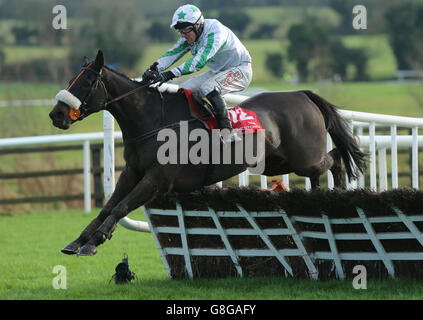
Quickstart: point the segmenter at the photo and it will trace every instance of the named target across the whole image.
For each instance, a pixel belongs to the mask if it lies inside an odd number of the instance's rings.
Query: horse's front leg
[[[93,234],[111,213],[113,209],[136,185],[140,181],[142,176],[127,166],[122,172],[118,180],[115,190],[110,198],[104,207],[96,218],[94,218],[82,232],[78,238],[67,245],[61,250],[62,253],[69,254],[78,254],[82,246],[87,243]]]
[[[159,180],[155,174],[146,174],[140,182],[112,209],[111,213],[94,233],[91,238],[79,251],[79,255],[90,256],[95,255],[97,251],[96,247],[101,244],[107,239],[111,238],[112,233],[115,229],[118,221],[127,215],[132,211],[139,207],[154,197],[159,190],[160,178]]]

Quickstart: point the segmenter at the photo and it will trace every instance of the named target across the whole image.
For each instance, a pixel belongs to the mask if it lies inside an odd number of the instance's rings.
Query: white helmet
[[[179,23],[182,28],[188,25],[202,24],[204,23],[204,19],[202,14],[199,8],[195,6],[190,4],[186,4],[178,8],[175,12],[172,19],[172,23],[169,28],[175,28]]]

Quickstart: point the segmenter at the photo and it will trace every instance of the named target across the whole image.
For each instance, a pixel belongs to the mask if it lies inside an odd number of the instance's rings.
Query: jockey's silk
[[[179,85],[180,88],[184,88],[190,90],[203,97],[207,96],[211,91],[216,90],[223,96],[228,93],[243,91],[250,84],[252,77],[252,69],[250,63],[244,63],[239,66],[217,73],[212,70],[209,70],[187,80]]]
[[[200,70],[206,65],[212,70],[217,72],[236,67],[243,63],[247,62],[251,63],[251,57],[248,51],[233,32],[228,28],[215,19],[205,19],[204,28],[198,40],[191,45],[185,39],[181,37],[175,45],[158,59],[158,70],[163,71],[172,65],[189,51],[192,53],[192,57],[177,67],[170,70],[178,77],[182,75],[190,74]]]

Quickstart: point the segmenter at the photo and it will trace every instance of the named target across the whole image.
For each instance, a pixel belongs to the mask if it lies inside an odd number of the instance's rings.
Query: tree
[[[267,23],[263,23],[258,25],[256,29],[250,34],[249,38],[254,39],[258,39],[273,38],[275,30],[279,27],[277,24]]]
[[[252,20],[250,16],[245,12],[241,10],[235,10],[237,11],[229,10],[225,10],[220,13],[218,17],[218,20],[237,34],[242,35]]]
[[[359,81],[363,81],[369,79],[366,72],[367,68],[368,55],[363,49],[357,48],[347,48],[340,40],[336,39],[331,41],[329,47],[331,71],[334,74],[338,74],[345,81],[347,77],[347,67],[350,65],[354,66],[356,70],[354,80]]]
[[[175,41],[175,32],[174,32],[169,28],[169,24],[161,23],[155,20],[147,30],[147,33],[152,41],[162,42]]]
[[[350,0],[330,0],[329,2],[329,6],[337,12],[341,17],[341,22],[339,27],[338,28],[339,32],[343,34],[347,34],[354,33],[355,31],[352,26],[353,16],[352,10],[354,6],[356,3]]]
[[[308,81],[311,74],[315,80],[330,78],[336,73],[345,81],[347,77],[347,68],[351,65],[355,67],[356,71],[354,80],[358,80],[362,81],[367,79],[366,69],[368,56],[364,50],[359,48],[347,48],[338,38],[330,38],[326,30],[318,26],[301,24],[292,26],[288,32],[288,38],[290,42],[288,49],[289,59],[295,62],[301,81]],[[313,72],[310,74],[309,66],[313,66]]]
[[[368,55],[364,50],[357,48],[351,48],[353,49],[348,49],[349,53],[348,52],[349,61],[351,64],[355,66],[356,72],[354,80],[359,81],[363,81],[368,80],[367,69]]]
[[[274,76],[279,78],[283,76],[284,71],[283,64],[283,57],[281,54],[277,53],[266,53],[266,58],[265,63],[266,69],[270,71]]]
[[[11,28],[11,30],[14,36],[16,45],[30,45],[31,43],[31,38],[38,38],[39,34],[37,29],[33,27],[31,27],[27,25],[23,25],[21,26],[15,26]]]
[[[88,0],[85,4],[80,7],[78,14],[82,22],[74,31],[71,52],[71,63],[75,66],[80,64],[82,57],[87,56],[93,57],[99,48],[103,51],[108,63],[118,64],[127,68],[133,68],[144,51],[146,38],[138,22],[143,19],[140,10],[132,0],[122,0],[118,2],[111,0],[104,0],[100,2],[93,0]]]
[[[243,8],[247,6],[248,6],[260,5],[261,4],[257,2],[264,2],[265,4],[265,1],[250,0],[234,0],[230,1],[224,0],[212,0],[214,1],[206,0],[200,0],[198,6],[199,8],[203,10],[212,9],[218,9],[220,10],[224,8]]]
[[[1,47],[0,50],[0,70],[2,70],[4,68],[6,59],[6,56],[3,50],[2,49]]]
[[[423,6],[411,3],[404,3],[388,9],[385,15],[386,23],[390,41],[397,63],[398,70],[406,70],[423,67],[423,47],[421,43],[423,31]]]
[[[331,65],[333,73],[337,74],[343,79],[345,79],[347,74],[347,68],[349,61],[349,56],[348,49],[344,46],[342,42],[338,40],[339,41],[333,40],[335,41],[331,41],[329,50],[331,54],[332,58],[331,59]]]
[[[301,81],[307,81],[309,77],[309,62],[314,58],[321,56],[325,56],[323,52],[327,46],[328,42],[328,34],[322,27],[305,24],[298,24],[292,26],[289,30],[287,36],[290,42],[288,49],[288,55],[290,60],[296,62],[296,68],[299,74]]]
[[[12,17],[23,22],[21,25],[17,26],[12,30],[17,40],[17,44],[28,44],[29,38],[31,38],[31,44],[44,45],[50,45],[54,44],[55,33],[51,25],[52,13],[52,9],[55,4],[55,0],[23,0],[19,1],[7,0],[1,6],[0,11],[4,10],[6,17]]]

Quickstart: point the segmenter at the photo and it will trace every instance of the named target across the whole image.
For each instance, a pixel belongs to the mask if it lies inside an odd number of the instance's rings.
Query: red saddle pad
[[[245,109],[239,106],[235,106],[235,107],[228,110],[233,129],[238,133],[243,134],[253,133],[264,130],[261,125],[255,112]],[[210,129],[215,129],[217,126],[217,122],[215,117],[202,117],[199,112],[196,104],[192,96],[192,90],[183,89],[188,101],[190,106],[195,114],[202,120],[206,122]]]

